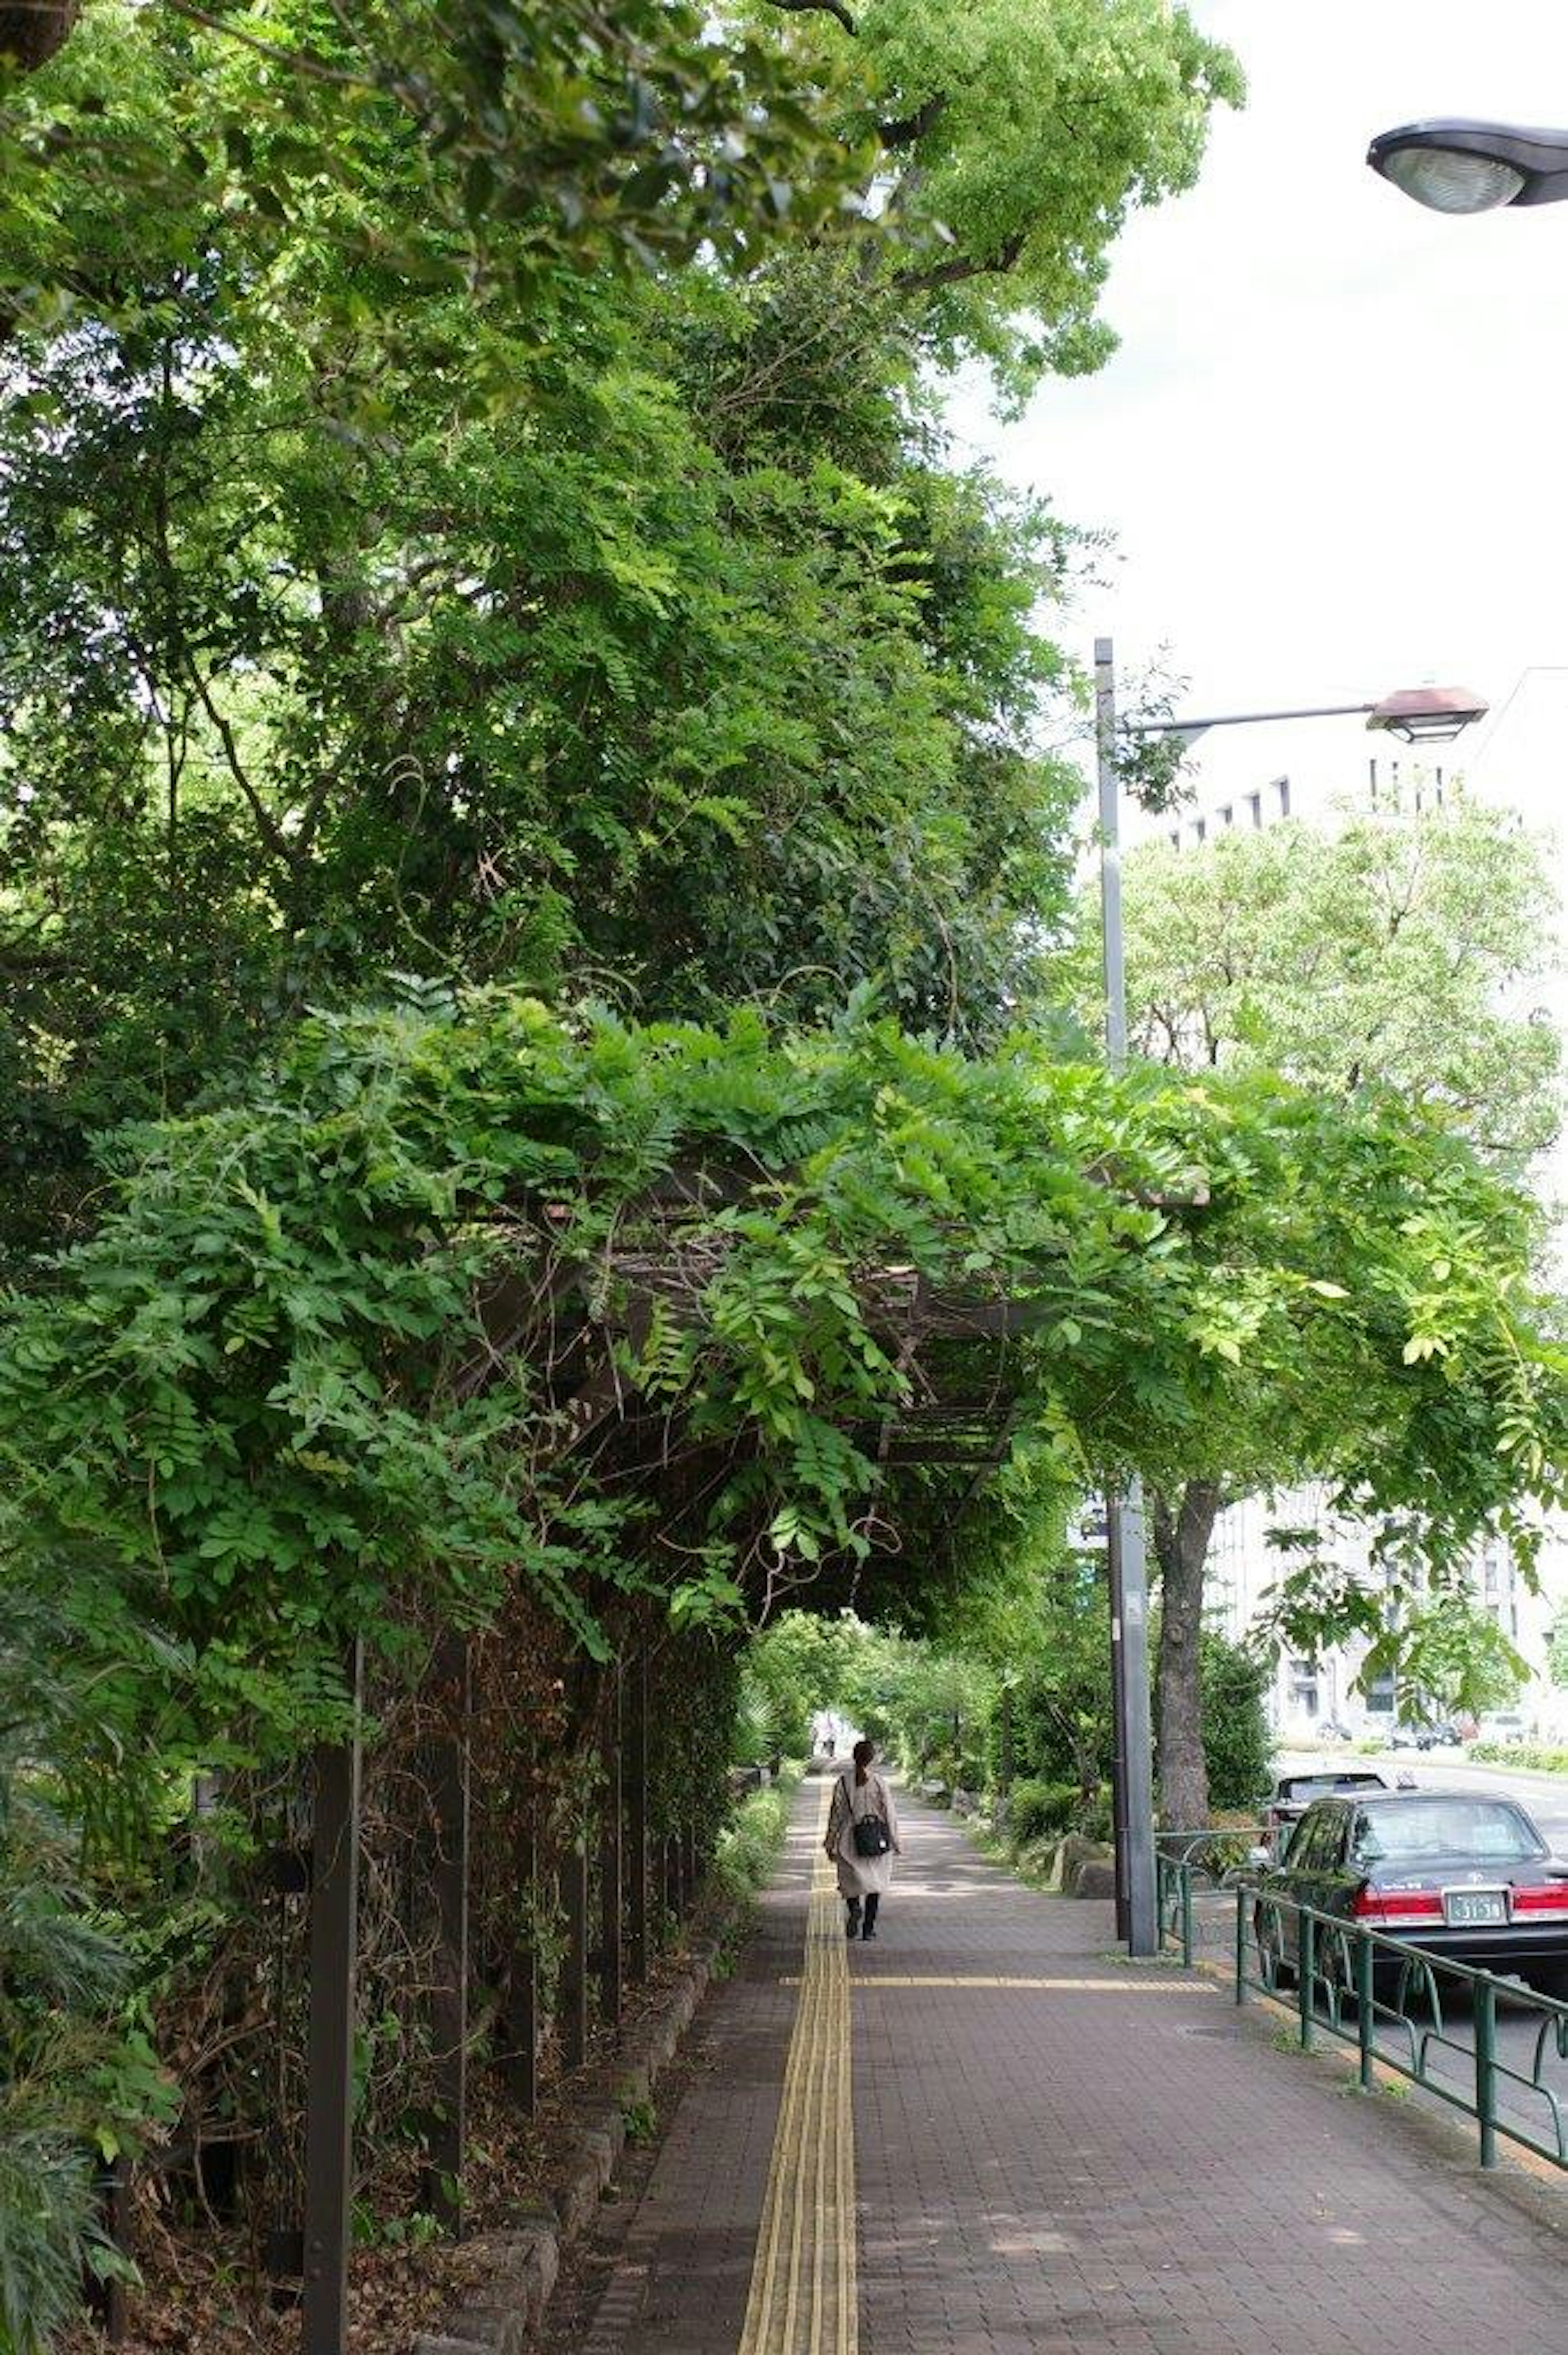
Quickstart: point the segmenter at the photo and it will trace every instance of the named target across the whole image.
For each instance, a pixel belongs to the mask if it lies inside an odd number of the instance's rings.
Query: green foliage
[[[1492,1166],[1515,1172],[1555,1133],[1559,1045],[1550,1024],[1515,1010],[1550,963],[1555,904],[1542,851],[1505,814],[1484,809],[1453,790],[1435,807],[1343,808],[1327,827],[1296,823],[1219,831],[1197,850],[1147,844],[1128,858],[1126,879],[1129,1030],[1141,1052],[1208,1085],[1213,1073],[1281,1072],[1327,1099],[1359,1101],[1387,1088],[1468,1139]],[[1228,1237],[1234,1278],[1224,1314],[1209,1327],[1208,1348],[1249,1371],[1245,1384],[1217,1389],[1204,1461],[1156,1478],[1156,1529],[1176,1530],[1200,1484],[1214,1500],[1319,1476],[1359,1449],[1385,1413],[1387,1395],[1323,1327],[1317,1346],[1261,1349],[1249,1264],[1255,1245],[1243,1220]],[[1320,1194],[1309,1170],[1286,1199],[1252,1198],[1260,1238],[1287,1219],[1319,1230],[1315,1280],[1362,1300],[1369,1288],[1406,1302],[1411,1328],[1401,1347],[1410,1365],[1442,1361],[1450,1342],[1421,1306],[1428,1275],[1446,1288],[1463,1254],[1489,1246],[1511,1211],[1460,1210],[1447,1183],[1404,1220],[1404,1270],[1357,1264],[1369,1233],[1358,1209],[1371,1201],[1359,1178],[1345,1196],[1328,1163]],[[1426,1591],[1451,1574],[1454,1550],[1412,1541],[1394,1482],[1340,1487],[1348,1512],[1393,1511],[1374,1540],[1383,1564],[1395,1572],[1395,1648],[1416,1625]],[[1315,1622],[1310,1654],[1361,1626],[1391,1658],[1387,1628],[1326,1565],[1293,1572],[1284,1606]],[[1166,1561],[1164,1704],[1183,1717],[1196,1706],[1196,1689],[1179,1670],[1196,1645],[1202,1604],[1202,1552],[1179,1580]],[[1087,908],[1065,976],[1090,1027],[1097,1006],[1097,911]],[[1465,1418],[1435,1394],[1431,1412],[1457,1439]],[[1188,1724],[1171,1750],[1195,1763],[1197,1729]],[[1203,1813],[1194,1782],[1182,1812]],[[1505,1426],[1497,1442],[1510,1455],[1516,1442]]]
[[[1265,1069],[1335,1093],[1381,1082],[1447,1115],[1487,1153],[1515,1166],[1551,1141],[1558,1124],[1559,1039],[1541,1014],[1518,1010],[1553,966],[1558,909],[1543,847],[1512,819],[1453,788],[1428,807],[1344,805],[1328,826],[1299,821],[1220,831],[1197,849],[1150,842],[1128,857],[1126,884],[1129,1031],[1139,1050],[1156,1060],[1195,1071]],[[1098,1000],[1090,970],[1097,918],[1086,909],[1074,993],[1090,1022]]]
[[[832,1706],[840,1697],[848,1633],[843,1625],[801,1610],[781,1612],[749,1645],[746,1657],[746,1678],[762,1701],[772,1739],[769,1747],[795,1757],[806,1757],[810,1752],[812,1714]]]
[[[564,285],[545,339],[509,311],[474,327],[466,304],[432,293],[398,313],[398,347],[367,324],[355,358],[397,413],[397,444],[346,421],[306,335],[238,321],[221,273],[180,281],[147,321],[28,340],[12,357],[25,392],[0,419],[0,692],[10,719],[0,778],[0,1246],[58,1235],[89,1183],[88,1137],[115,1121],[177,1109],[259,1051],[283,1018],[389,971],[588,987],[656,1015],[706,1015],[745,995],[814,1019],[870,982],[906,1019],[979,1041],[1039,982],[1038,939],[1065,904],[1071,775],[1032,748],[1062,661],[1033,632],[1033,608],[1059,587],[1068,536],[981,478],[944,473],[895,312],[821,259],[743,287]],[[521,413],[484,414],[491,375],[506,384]]]
[[[748,1796],[740,1803],[720,1837],[715,1859],[715,1877],[730,1900],[740,1906],[749,1906],[770,1881],[781,1856],[788,1830],[790,1800],[800,1778],[800,1768],[797,1764],[787,1767],[778,1782]]]
[[[198,265],[219,237],[244,259],[251,300],[263,308],[291,252],[337,250],[359,279],[357,302],[342,287],[335,323],[349,330],[370,306],[434,284],[498,292],[526,304],[553,271],[609,263],[643,267],[713,251],[726,261],[752,261],[775,236],[821,229],[863,174],[869,151],[835,136],[823,115],[836,76],[809,71],[793,44],[715,19],[685,0],[620,0],[609,16],[585,0],[408,0],[352,6],[347,0],[273,0],[259,10],[99,0],[53,59],[29,80],[0,68],[0,151],[6,200],[0,211],[0,295],[25,316],[69,316],[133,301],[137,270]],[[387,181],[400,201],[388,229],[373,191]],[[75,9],[52,10],[68,28]]]
[[[1357,1680],[1365,1691],[1378,1676],[1396,1672],[1406,1712],[1441,1717],[1475,1716],[1512,1703],[1531,1675],[1529,1664],[1503,1632],[1495,1616],[1463,1588],[1450,1588],[1410,1613],[1396,1632],[1384,1629],[1370,1648]]]
[[[1213,1632],[1206,1632],[1201,1644],[1202,1728],[1212,1811],[1230,1812],[1256,1808],[1268,1790],[1275,1746],[1263,1704],[1271,1679],[1266,1657],[1252,1647],[1232,1644]]]
[[[171,2112],[170,2087],[123,2008],[129,1964],[97,1920],[81,1868],[79,1838],[56,1803],[43,1763],[50,1753],[68,1753],[84,1738],[82,1721],[102,1706],[62,1640],[63,1630],[52,1614],[13,1588],[0,1652],[0,2347],[8,2355],[39,2355],[77,2306],[84,2272],[105,2274],[121,2262],[104,2239],[98,2195],[98,2170],[122,2150],[134,2152]]]
[[[1568,1774],[1568,1746],[1533,1742],[1494,1742],[1478,1741],[1467,1744],[1466,1756],[1472,1761],[1549,1773]]]
[[[1027,1778],[1015,1783],[1008,1797],[1007,1831],[1009,1839],[1022,1848],[1073,1828],[1082,1813],[1084,1794],[1076,1783],[1054,1783]]]
[[[627,2141],[633,2147],[647,2147],[657,2139],[658,2121],[656,2107],[651,2099],[622,2103],[622,2115],[625,2121]]]
[[[1395,1674],[1408,1713],[1439,1718],[1477,1715],[1511,1703],[1531,1674],[1528,1663],[1475,1596],[1469,1566],[1462,1560],[1435,1563],[1385,1548],[1381,1577],[1373,1582],[1335,1562],[1330,1550],[1290,1548],[1291,1566],[1273,1588],[1262,1631],[1274,1644],[1315,1658],[1348,1633],[1361,1637],[1366,1646],[1355,1682],[1367,1692],[1378,1679]]]
[[[1234,59],[1198,33],[1186,11],[1132,0],[984,0],[960,21],[930,0],[866,0],[861,10],[779,0],[715,13],[675,0],[628,0],[608,17],[587,0],[418,0],[418,5],[350,6],[345,0],[274,0],[260,13],[101,1],[45,69],[27,80],[0,71],[0,147],[9,203],[0,210],[0,290],[25,316],[50,318],[123,303],[138,273],[201,262],[219,238],[243,256],[251,302],[267,306],[298,250],[340,254],[353,268],[326,314],[343,327],[433,284],[532,304],[553,274],[609,261],[641,267],[704,255],[741,269],[784,238],[853,234],[863,275],[881,272],[921,314],[939,349],[972,346],[1023,370],[1095,366],[1111,343],[1094,315],[1109,248],[1129,210],[1192,183],[1212,105],[1241,97]],[[388,184],[399,200],[388,223],[371,192]]]
[[[742,1594],[870,1560],[869,1501],[890,1521],[900,1497],[879,1480],[865,1439],[909,1394],[900,1337],[909,1269],[935,1295],[1021,1304],[1006,1361],[1047,1461],[1192,1464],[1246,1391],[1298,1413],[1299,1444],[1440,1556],[1531,1487],[1552,1493],[1561,1403],[1557,1354],[1529,1324],[1527,1214],[1453,1143],[1394,1103],[1349,1111],[1251,1082],[1236,1091],[1054,1064],[1025,1043],[987,1064],[912,1043],[884,1021],[775,1039],[755,1020],[717,1032],[560,1019],[513,992],[307,1022],[275,1071],[227,1108],[122,1135],[105,1216],[0,1327],[0,1423],[8,1556],[28,1581],[55,1581],[85,1657],[163,1756],[211,1764],[214,1742],[301,1742],[338,1721],[340,1645],[355,1629],[389,1653],[431,1612],[480,1624],[521,1585],[597,1648],[588,1590]],[[477,1387],[459,1377],[489,1356],[480,1301],[519,1269],[603,1333],[623,1380],[727,1466],[680,1529],[689,1555],[646,1547],[636,1481],[598,1486],[552,1447],[562,1411],[526,1353]],[[980,1719],[984,1693],[959,1662],[875,1700],[927,1752],[942,1718]],[[715,1184],[671,1217],[657,1187],[673,1169],[707,1170]],[[964,1326],[925,1349],[926,1377],[973,1360]],[[1359,1403],[1330,1422],[1311,1384],[1325,1362]],[[644,1289],[650,1252],[668,1269],[655,1300]],[[906,1484],[916,1517],[935,1491]]]
[[[1094,316],[1108,249],[1132,208],[1189,186],[1196,177],[1211,107],[1241,101],[1241,75],[1230,53],[1201,36],[1185,8],[1152,6],[1145,0],[978,0],[959,17],[939,0],[865,0],[858,14],[863,51],[874,80],[874,101],[896,172],[893,200],[942,224],[949,246],[910,278],[932,297],[938,330],[1025,365],[1075,372],[1099,365],[1114,340]]]

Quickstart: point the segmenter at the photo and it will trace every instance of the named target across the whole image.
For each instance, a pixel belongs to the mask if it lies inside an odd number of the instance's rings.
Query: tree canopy
[[[259,272],[250,299],[265,295],[302,236],[415,287],[436,281],[471,293],[493,285],[526,301],[557,265],[713,256],[743,266],[775,243],[844,224],[855,232],[868,268],[917,300],[939,346],[973,345],[1022,368],[1094,366],[1110,345],[1094,316],[1108,248],[1128,210],[1192,184],[1213,105],[1242,95],[1235,60],[1164,0],[983,0],[960,18],[928,0],[763,0],[711,13],[680,0],[634,0],[608,11],[592,0],[421,0],[419,6],[353,6],[344,0],[270,0],[267,7],[67,1],[0,12],[0,56],[16,59],[0,107],[9,211],[0,213],[0,284],[21,316],[115,306],[136,288],[124,275],[128,244],[168,265],[200,266],[217,222]],[[372,191],[388,169],[402,201],[389,220]]]
[[[1143,845],[1126,862],[1128,1031],[1138,1051],[1165,1066],[1194,1074],[1280,1071],[1332,1103],[1392,1088],[1505,1169],[1519,1172],[1557,1131],[1560,1041],[1531,996],[1553,964],[1556,908],[1540,847],[1511,818],[1455,790],[1428,806],[1341,807],[1326,826],[1299,821],[1221,832],[1195,849]],[[1161,1768],[1181,1820],[1200,1823],[1206,1814],[1198,1690],[1204,1570],[1213,1523],[1226,1497],[1333,1471],[1339,1435],[1378,1409],[1350,1363],[1294,1348],[1267,1368],[1248,1349],[1249,1380],[1216,1411],[1198,1455],[1158,1477],[1151,1508],[1162,1583],[1160,1696]],[[1414,1657],[1446,1657],[1465,1609],[1463,1568],[1411,1548],[1398,1510],[1386,1533],[1404,1565],[1395,1585],[1404,1641],[1420,1634],[1423,1613],[1439,1614]],[[1328,1628],[1377,1633],[1370,1673],[1386,1661],[1387,1594],[1366,1595],[1304,1563],[1281,1585],[1298,1647],[1312,1651]],[[1447,1271],[1450,1218],[1438,1194],[1411,1212],[1411,1246]],[[1092,913],[1075,953],[1075,989],[1084,1018],[1093,1019]],[[1457,1232],[1472,1238],[1480,1229],[1462,1215]]]
[[[307,1022],[270,1075],[223,1109],[123,1135],[97,1230],[14,1304],[0,1338],[0,1418],[8,1557],[78,1612],[78,1642],[131,1697],[146,1689],[137,1626],[160,1631],[164,1747],[180,1715],[230,1742],[242,1720],[285,1745],[320,1723],[344,1634],[362,1630],[391,1649],[445,1614],[482,1620],[520,1583],[596,1646],[596,1593],[640,1587],[669,1594],[678,1617],[762,1609],[804,1581],[842,1599],[952,1504],[951,1438],[905,1459],[894,1438],[949,1401],[972,1430],[1094,1481],[1135,1465],[1158,1481],[1202,1465],[1208,1435],[1259,1397],[1358,1502],[1397,1516],[1410,1544],[1451,1550],[1524,1494],[1555,1495],[1563,1392],[1560,1354],[1532,1321],[1530,1210],[1458,1146],[1390,1098],[1356,1114],[1277,1084],[1113,1078],[1019,1042],[987,1062],[911,1042],[886,1020],[774,1039],[754,1016],[726,1030],[562,1019],[507,991]]]
[[[1559,907],[1542,847],[1509,811],[1489,807],[1452,783],[1442,801],[1370,807],[1345,803],[1323,825],[1300,820],[1221,832],[1194,850],[1151,842],[1130,854],[1126,879],[1129,1037],[1138,1051],[1181,1069],[1275,1069],[1307,1085],[1348,1094],[1364,1081],[1394,1087],[1447,1116],[1483,1150],[1517,1167],[1552,1139],[1559,1121],[1560,1039],[1540,995],[1558,959]]]

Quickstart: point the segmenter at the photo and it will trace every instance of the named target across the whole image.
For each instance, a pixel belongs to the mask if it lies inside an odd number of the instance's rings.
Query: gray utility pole
[[[1114,1792],[1118,1890],[1118,1930],[1132,1956],[1154,1955],[1159,1950],[1154,1838],[1146,1540],[1141,1481],[1134,1476],[1123,1495],[1108,1492],[1106,1497],[1111,1621],[1111,1654],[1117,1763]],[[1116,766],[1115,675],[1112,641],[1096,640],[1097,742],[1101,844],[1101,880],[1107,1060],[1113,1071],[1125,1067],[1128,1049],[1119,833],[1119,787]]]

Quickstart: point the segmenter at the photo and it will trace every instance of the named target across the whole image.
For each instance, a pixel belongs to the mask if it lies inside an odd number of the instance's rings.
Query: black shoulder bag
[[[854,1819],[853,1826],[853,1842],[855,1854],[862,1859],[874,1859],[888,1852],[893,1845],[890,1830],[883,1817],[867,1815]]]

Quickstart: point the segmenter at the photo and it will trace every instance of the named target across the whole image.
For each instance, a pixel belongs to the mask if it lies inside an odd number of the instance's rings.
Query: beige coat
[[[869,1768],[865,1784],[856,1788],[853,1762],[839,1771],[831,1805],[825,1849],[836,1863],[839,1891],[846,1900],[886,1891],[892,1881],[894,1855],[901,1852],[898,1820],[892,1791],[875,1764]],[[853,1826],[855,1819],[867,1815],[880,1815],[887,1824],[894,1849],[875,1859],[858,1856],[853,1847]]]

